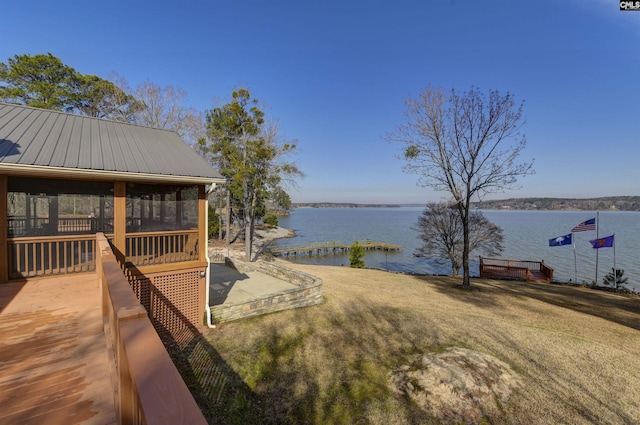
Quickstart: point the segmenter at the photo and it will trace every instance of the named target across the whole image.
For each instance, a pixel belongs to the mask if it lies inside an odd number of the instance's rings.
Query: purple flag
[[[614,243],[614,235],[613,235],[602,238],[588,241],[592,244],[592,245],[594,249],[597,249],[607,247],[613,247]]]

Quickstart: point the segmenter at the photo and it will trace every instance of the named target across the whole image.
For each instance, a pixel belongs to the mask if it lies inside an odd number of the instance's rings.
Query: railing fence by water
[[[549,267],[542,261],[518,260],[490,258],[486,258],[479,256],[479,269],[481,278],[506,279],[512,279],[525,280],[531,282],[549,282],[553,281],[553,268]]]
[[[275,256],[284,256],[327,255],[331,255],[344,254],[351,251],[353,244],[346,244],[341,241],[329,241],[327,242],[317,242],[305,244],[274,245],[268,247],[269,252]],[[369,240],[363,240],[361,241],[355,241],[366,251],[400,251],[404,248],[402,246],[383,242],[377,242]]]

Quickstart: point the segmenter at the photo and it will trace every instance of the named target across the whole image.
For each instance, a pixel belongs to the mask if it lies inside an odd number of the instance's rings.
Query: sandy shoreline
[[[261,227],[256,228],[253,243],[253,257],[254,259],[262,254],[266,246],[275,240],[294,237],[295,233],[293,230],[280,227]],[[234,241],[231,245],[227,246],[226,240],[210,239],[208,251],[210,255],[213,255],[221,253],[231,258],[243,260],[245,255],[244,241],[238,240]]]

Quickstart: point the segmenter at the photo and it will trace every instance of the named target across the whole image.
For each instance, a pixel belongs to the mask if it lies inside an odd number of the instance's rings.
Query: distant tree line
[[[515,198],[485,201],[479,202],[472,202],[471,204],[474,209],[496,210],[501,209],[526,210],[587,210],[591,211],[600,210],[640,211],[640,196],[617,196],[613,197],[606,197],[582,199],[566,198]],[[424,207],[424,204],[376,204],[318,202],[317,202],[315,203],[293,203],[291,208],[388,208],[411,207]]]
[[[558,198],[514,198],[508,199],[477,202],[473,203],[474,208],[481,209],[503,209],[526,210],[601,210],[640,211],[640,196],[616,196],[614,197],[605,197],[582,199]]]
[[[344,203],[322,202],[313,202],[309,203],[293,203],[290,205],[294,208],[397,208],[407,206],[424,206],[420,204],[413,204],[409,205],[401,204],[374,204],[352,203]]]

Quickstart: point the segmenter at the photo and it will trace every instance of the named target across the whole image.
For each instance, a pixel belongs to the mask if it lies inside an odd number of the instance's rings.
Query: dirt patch
[[[499,416],[504,404],[508,403],[513,391],[521,386],[521,380],[511,369],[509,365],[492,356],[479,352],[462,348],[451,348],[441,352],[420,355],[412,364],[396,368],[391,375],[391,387],[397,394],[408,397],[428,413],[439,418],[447,423],[458,423],[473,424],[480,423],[483,418]]]

